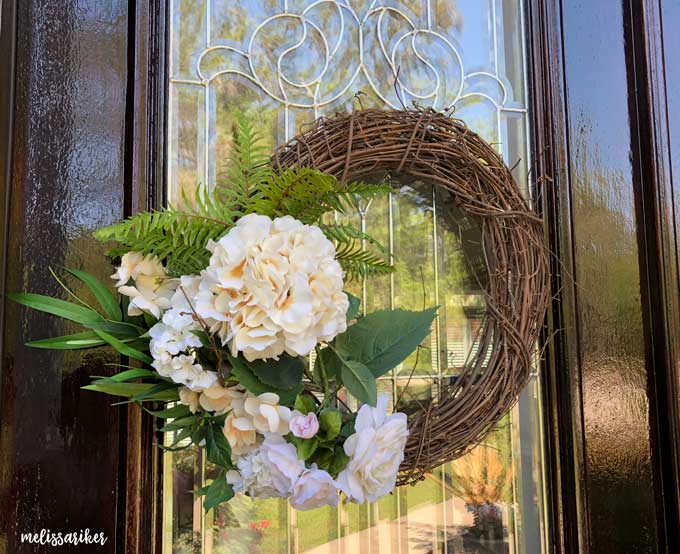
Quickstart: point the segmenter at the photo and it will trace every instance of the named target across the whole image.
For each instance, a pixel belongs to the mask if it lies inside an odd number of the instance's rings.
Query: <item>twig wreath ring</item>
[[[528,205],[508,167],[492,146],[460,121],[429,109],[387,111],[368,109],[317,120],[310,128],[279,148],[272,158],[273,166],[283,168],[296,166],[309,167],[333,175],[343,182],[384,174],[413,178],[445,188],[453,195],[456,205],[480,225],[487,277],[485,295],[487,308],[479,339],[480,347],[468,360],[455,382],[442,389],[436,401],[410,418],[408,438],[397,484],[402,485],[419,481],[428,471],[463,455],[480,442],[514,404],[530,377],[535,348],[550,297],[548,259],[542,220]]]

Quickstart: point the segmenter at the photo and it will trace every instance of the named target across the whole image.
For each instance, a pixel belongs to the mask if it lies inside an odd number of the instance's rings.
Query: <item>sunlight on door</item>
[[[252,120],[272,149],[318,116],[361,107],[431,106],[448,109],[500,149],[520,184],[528,190],[528,153],[523,8],[520,0],[173,0],[170,7],[168,188],[171,201],[198,184],[219,181],[231,146],[232,123],[238,112]],[[200,501],[190,492],[211,478],[211,468],[194,448],[164,455],[164,553],[411,553],[539,553],[547,551],[540,385],[535,374],[516,407],[486,441],[461,460],[443,466],[414,487],[404,487],[372,506],[345,505],[298,513],[284,501],[237,498],[204,516]],[[362,297],[368,311],[388,307],[420,308],[438,303],[441,315],[433,327],[429,346],[380,381],[379,387],[413,408],[436,399],[438,387],[455,379],[475,343],[485,306],[475,268],[482,262],[477,226],[457,210],[448,194],[427,183],[392,179],[393,192],[358,212],[353,220],[390,247],[397,269],[393,275],[350,285],[349,290]]]

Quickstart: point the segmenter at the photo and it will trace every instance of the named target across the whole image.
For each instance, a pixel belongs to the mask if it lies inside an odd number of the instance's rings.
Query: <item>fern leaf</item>
[[[325,235],[336,245],[336,258],[344,269],[349,279],[390,273],[394,271],[393,265],[389,262],[390,256],[388,249],[371,236],[350,226],[334,224],[322,224],[321,228]],[[377,252],[369,250],[371,248]]]
[[[215,188],[215,197],[233,202],[237,200],[245,200],[255,193],[261,183],[269,178],[273,171],[269,163],[269,158],[263,138],[254,128],[248,119],[241,113],[237,113],[233,129],[233,144],[225,171],[226,177],[225,181],[218,182]]]
[[[170,274],[175,275],[195,273],[206,266],[209,258],[209,253],[205,246],[210,239],[216,240],[225,234],[242,214],[226,205],[215,202],[211,197],[203,192],[199,192],[196,196],[195,207],[181,210],[170,207],[164,210],[137,214],[118,224],[103,228],[95,232],[95,238],[102,241],[115,241],[119,245],[108,251],[109,255],[118,256],[130,251],[138,251],[144,254],[154,254],[164,261]]]

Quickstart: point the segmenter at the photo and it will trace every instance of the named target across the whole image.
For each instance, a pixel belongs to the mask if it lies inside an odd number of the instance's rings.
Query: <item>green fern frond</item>
[[[203,184],[190,193],[183,192],[178,206],[136,215],[118,224],[98,230],[94,236],[101,241],[113,241],[118,244],[107,253],[116,257],[132,250],[157,255],[165,264],[170,274],[177,275],[196,273],[206,266],[210,255],[206,247],[209,240],[218,240],[244,215],[256,213],[274,218],[289,215],[307,224],[321,225],[323,215],[333,211],[341,214],[356,213],[361,203],[390,190],[388,186],[362,183],[339,183],[335,177],[310,168],[302,167],[274,170],[271,165],[264,142],[247,118],[238,114],[234,127],[234,141],[226,171],[227,180],[210,190]],[[323,225],[324,232],[335,243],[338,259],[349,275],[362,276],[390,272],[389,252],[370,236],[348,226],[338,225]]]
[[[337,188],[337,181],[333,176],[305,167],[293,167],[272,173],[258,187],[258,193],[251,198],[246,209],[248,213],[256,213],[274,218],[289,215],[305,223],[313,223],[320,219],[323,214],[334,208],[324,199]]]
[[[391,187],[385,183],[377,184],[369,184],[362,182],[350,182],[348,183],[338,184],[335,189],[329,192],[323,202],[327,204],[341,214],[355,213],[361,208],[361,200],[365,203],[369,202],[373,198],[391,191]]]
[[[210,239],[216,240],[225,234],[243,214],[239,211],[233,210],[227,205],[216,202],[201,187],[196,195],[194,207],[180,210],[171,207],[163,210],[137,214],[118,224],[102,228],[95,232],[95,238],[102,241],[115,241],[118,245],[106,253],[112,256],[118,256],[130,251],[137,251],[147,254],[152,253],[163,259],[170,274],[177,275],[196,273],[206,266],[209,258],[209,253],[205,246]]]
[[[233,143],[227,163],[225,173],[226,177],[224,181],[218,182],[215,188],[215,195],[221,199],[225,198],[230,201],[247,198],[256,193],[261,183],[269,179],[273,171],[269,161],[267,149],[261,134],[256,131],[248,119],[241,113],[237,113],[233,128]]]
[[[388,249],[373,237],[350,226],[335,224],[322,224],[321,228],[325,235],[335,244],[336,252],[336,258],[344,269],[349,279],[390,273],[395,270],[389,260],[390,256]]]

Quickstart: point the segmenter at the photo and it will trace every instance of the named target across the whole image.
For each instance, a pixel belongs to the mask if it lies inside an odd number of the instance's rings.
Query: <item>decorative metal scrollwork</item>
[[[467,97],[476,96],[488,100],[499,110],[509,97],[509,85],[497,75],[484,71],[467,72],[456,42],[431,27],[428,8],[426,24],[421,24],[404,10],[372,1],[361,11],[346,0],[315,0],[298,12],[286,10],[268,17],[254,28],[246,44],[241,47],[223,44],[209,45],[198,55],[196,70],[197,83],[208,87],[218,76],[233,75],[246,79],[270,98],[286,107],[312,109],[316,118],[322,109],[363,88],[368,88],[387,106],[397,108],[406,103],[415,102],[438,109],[444,109]],[[473,89],[480,79],[489,80],[498,94]],[[304,64],[289,62],[304,53],[309,54]],[[267,44],[267,37],[282,36],[281,44]],[[343,81],[329,87],[329,82],[340,74]],[[282,28],[297,30],[292,33],[281,33]],[[306,76],[311,66],[315,70],[312,75]],[[412,69],[404,71],[403,64]]]

